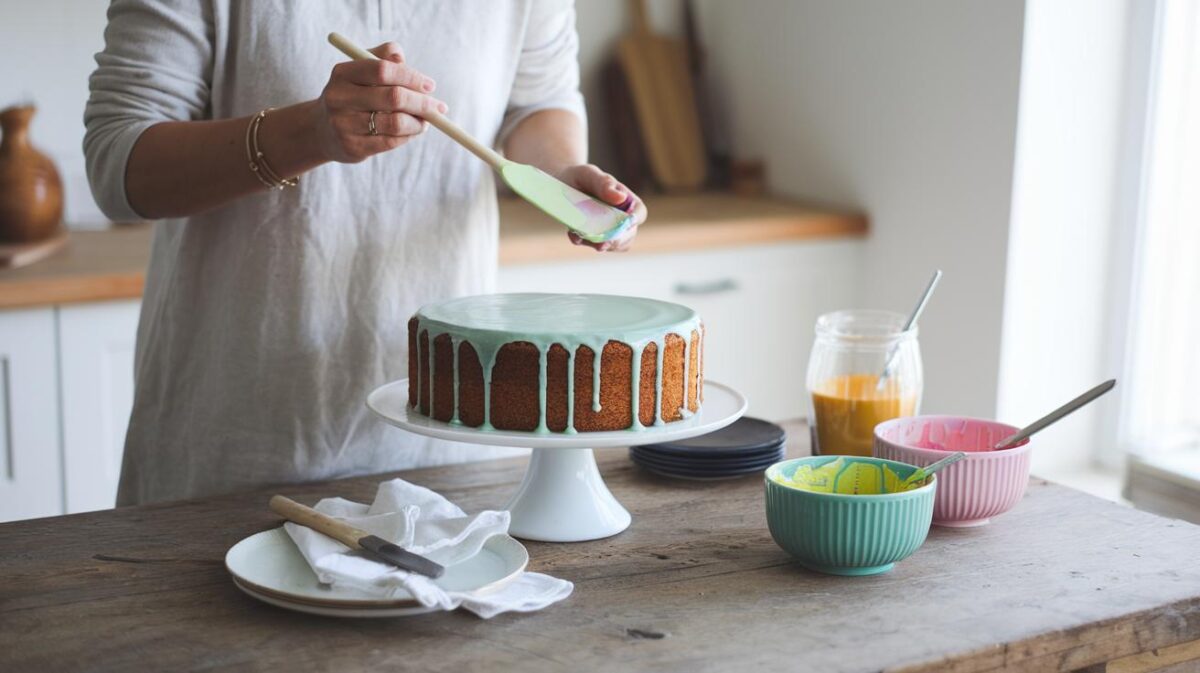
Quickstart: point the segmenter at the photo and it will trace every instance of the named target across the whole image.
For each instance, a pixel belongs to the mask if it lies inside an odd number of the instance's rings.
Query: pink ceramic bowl
[[[1024,495],[1030,472],[1030,447],[1029,439],[1012,448],[998,451],[990,449],[998,442],[1014,434],[1019,428],[997,422],[954,416],[919,416],[894,419],[875,426],[873,454],[877,457],[922,466],[929,465],[955,451],[968,452],[966,458],[940,471],[933,515],[933,525],[967,527],[987,524],[990,518],[1010,510]]]

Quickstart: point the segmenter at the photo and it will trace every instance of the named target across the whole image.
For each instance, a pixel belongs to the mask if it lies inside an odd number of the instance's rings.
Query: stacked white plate
[[[226,554],[226,566],[238,588],[252,597],[275,606],[306,613],[337,617],[392,617],[428,613],[437,609],[423,606],[407,593],[386,599],[353,589],[331,587],[320,582],[283,528],[276,528],[248,537],[232,547]],[[517,578],[525,569],[529,559],[527,550],[514,538],[504,535],[490,538],[477,555],[447,568],[437,584],[449,591],[474,593],[481,595],[498,590]]]

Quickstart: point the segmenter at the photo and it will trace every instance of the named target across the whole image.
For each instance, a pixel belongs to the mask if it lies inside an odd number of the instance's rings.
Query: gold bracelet
[[[274,108],[266,108],[255,115],[247,126],[246,141],[247,158],[250,170],[266,187],[273,189],[283,189],[287,187],[297,187],[299,178],[283,179],[271,169],[266,160],[264,153],[260,150],[258,142],[258,132],[264,117]]]

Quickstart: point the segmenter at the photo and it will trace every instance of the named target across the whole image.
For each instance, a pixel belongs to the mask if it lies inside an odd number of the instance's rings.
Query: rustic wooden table
[[[634,468],[621,450],[601,454],[601,467],[612,490],[635,515],[632,528],[608,540],[571,544],[529,543],[533,569],[573,580],[577,590],[568,600],[536,614],[500,616],[488,621],[460,612],[387,620],[341,620],[296,614],[259,603],[235,590],[222,565],[223,554],[235,541],[279,523],[267,509],[268,491],[0,525],[0,671],[320,670],[327,671],[645,670],[967,671],[1194,671],[1200,655],[1200,526],[1155,517],[1034,478],[1023,502],[989,526],[965,530],[933,529],[925,546],[887,575],[847,579],[810,573],[790,561],[767,534],[759,477],[708,484],[660,479]],[[410,471],[402,476],[439,491],[469,510],[500,507],[522,478],[524,459]],[[308,503],[330,494],[369,500],[379,476],[280,488],[281,492]],[[793,454],[806,452],[806,431],[791,426]]]

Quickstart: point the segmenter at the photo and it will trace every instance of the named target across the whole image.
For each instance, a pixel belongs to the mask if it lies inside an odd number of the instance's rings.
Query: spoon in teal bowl
[[[957,462],[966,457],[967,453],[959,451],[952,454],[930,465],[923,467],[919,467],[904,480],[900,485],[898,489],[900,491],[908,490],[912,485],[924,480],[933,474],[952,464]]]

